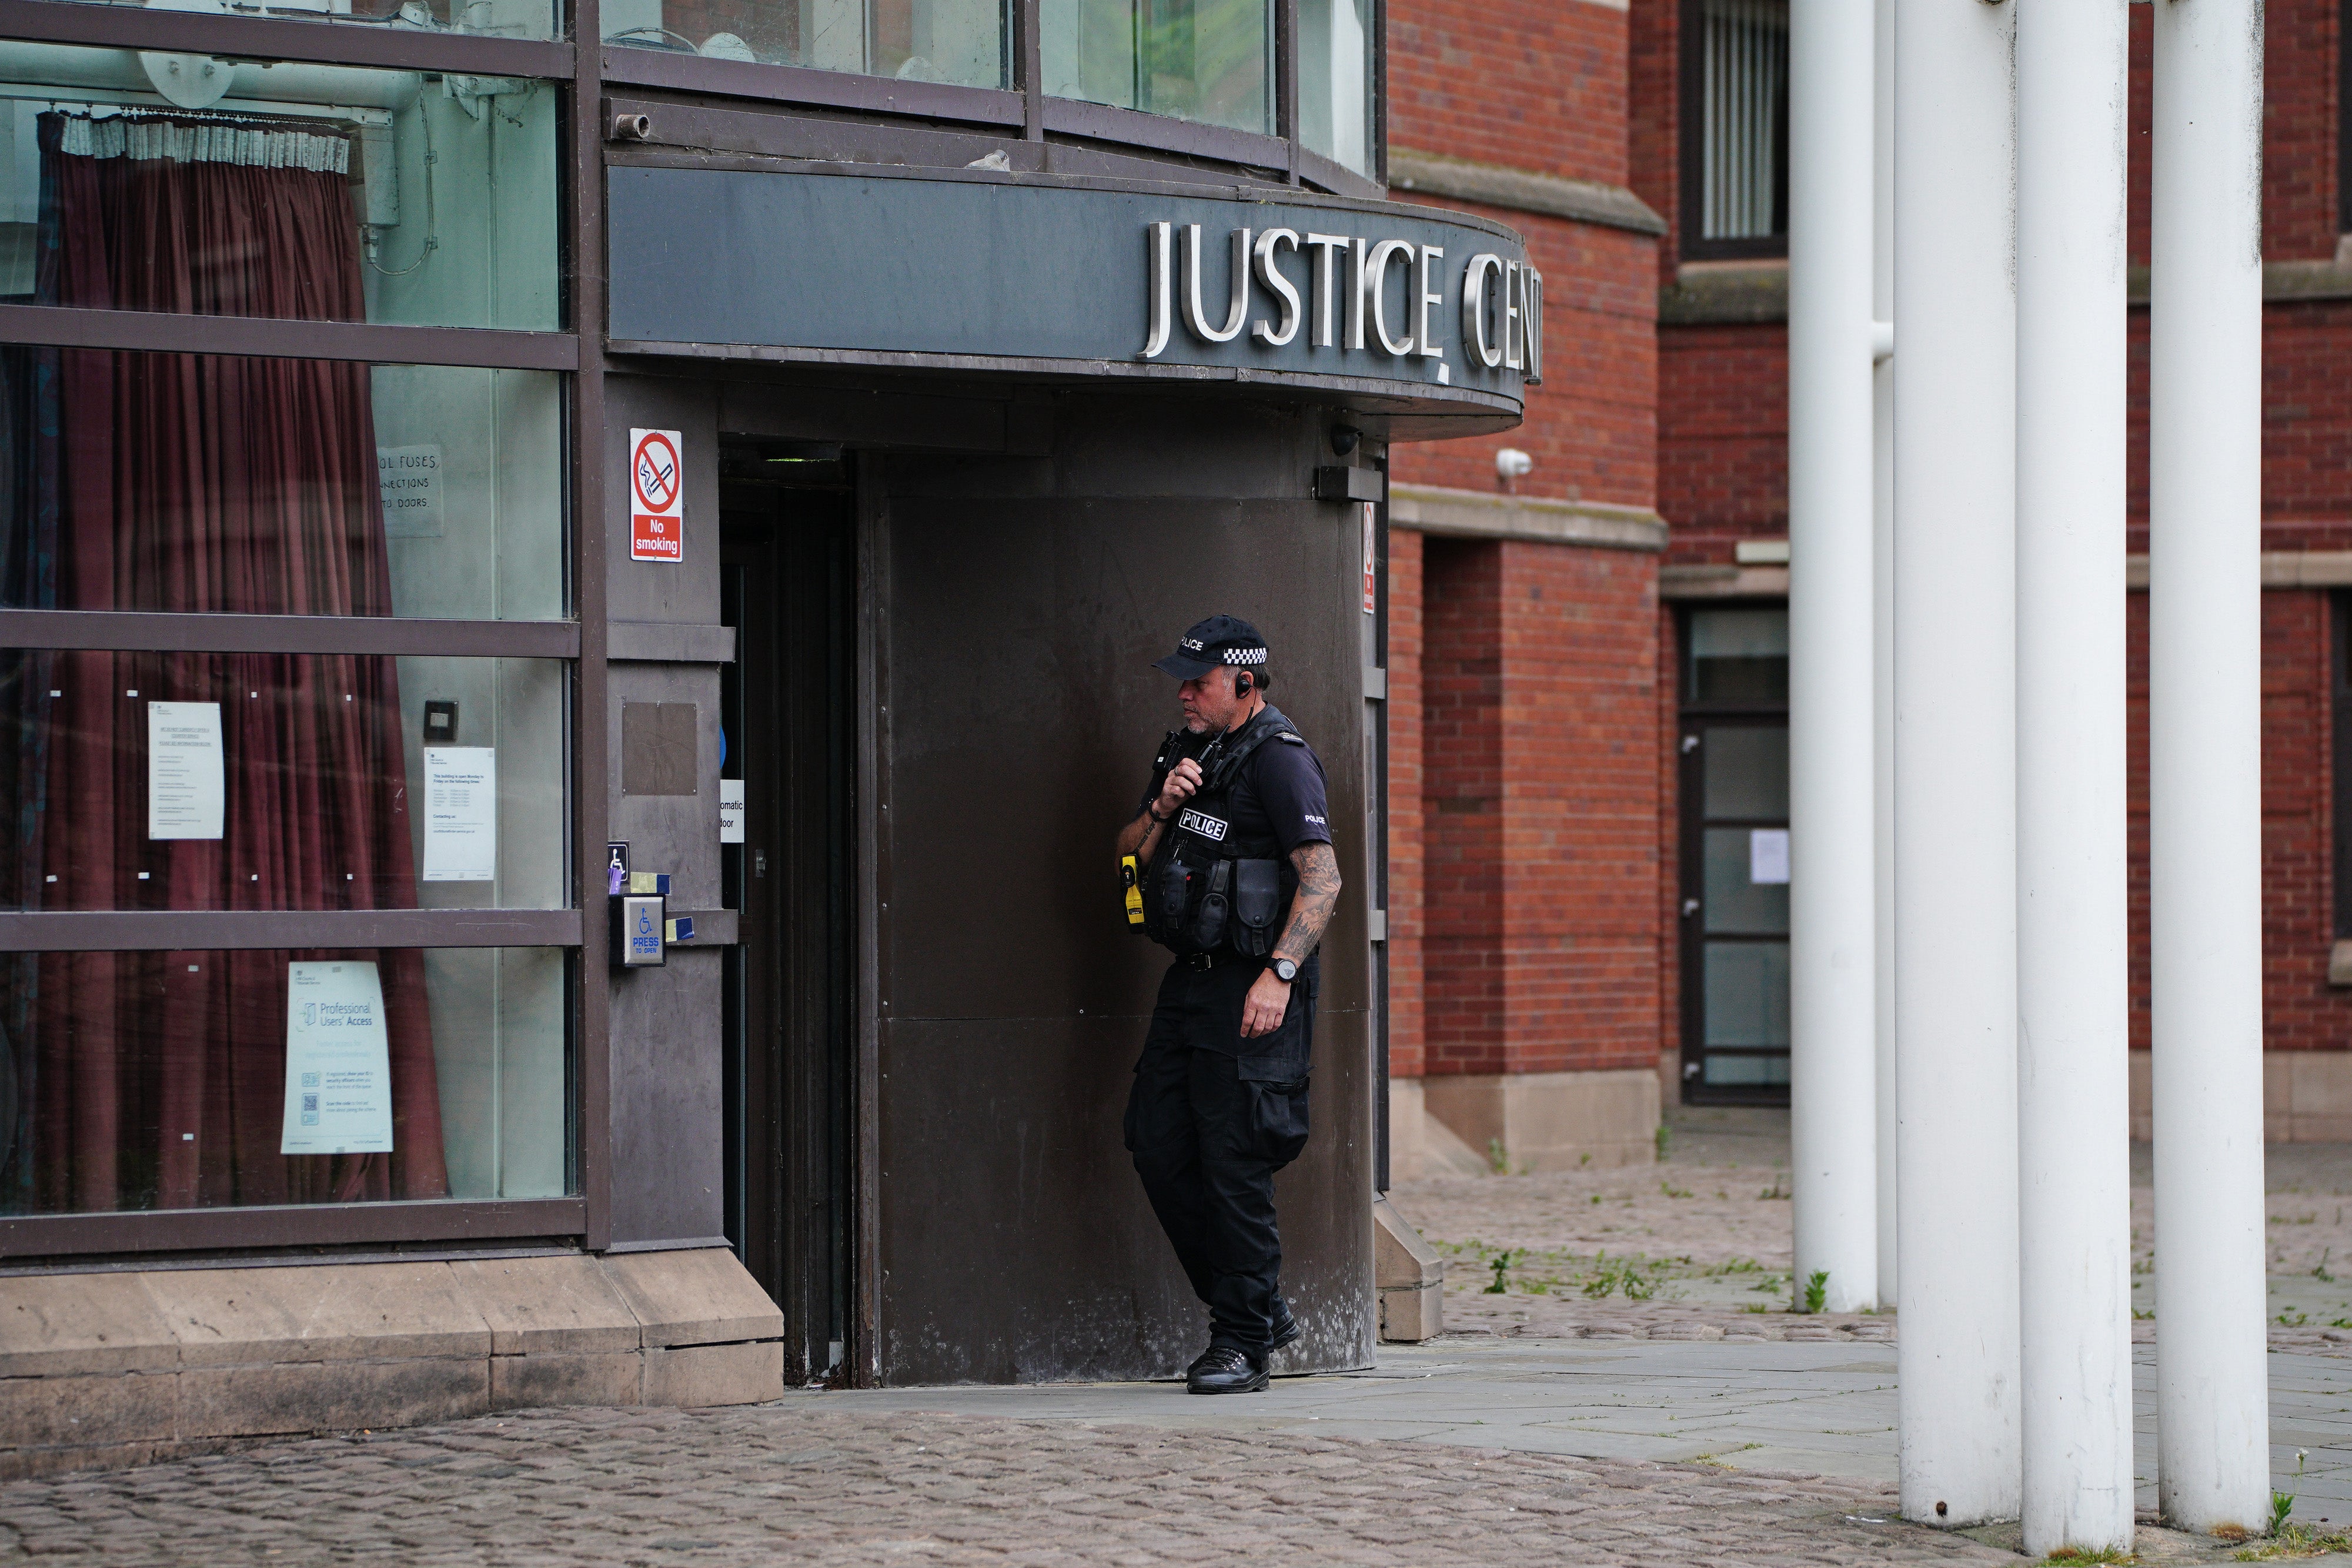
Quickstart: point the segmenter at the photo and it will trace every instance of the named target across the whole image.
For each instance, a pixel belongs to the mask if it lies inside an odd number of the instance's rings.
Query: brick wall
[[[1660,379],[1658,508],[1674,527],[1671,559],[1728,561],[1735,537],[1785,535],[1787,525],[1787,362],[1785,329],[1770,324],[1672,328],[1660,330]]]
[[[1502,545],[1432,538],[1423,540],[1423,783],[1424,802],[1424,1072],[1500,1072],[1505,1065],[1505,927],[1502,815],[1503,774],[1501,572]]]
[[[1657,249],[1658,280],[1663,284],[1674,280],[1679,257],[1677,243],[1680,181],[1678,159],[1680,105],[1677,90],[1679,0],[1631,0],[1629,14],[1629,183],[1633,190],[1667,220],[1671,230]]]
[[[1417,532],[1393,528],[1389,534],[1387,673],[1388,771],[1388,931],[1390,1071],[1394,1077],[1420,1077],[1423,1071],[1424,809],[1423,805],[1423,538]]]
[[[1654,555],[1532,543],[1431,538],[1423,541],[1423,787],[1425,1072],[1531,1072],[1652,1066],[1657,1049],[1658,706],[1652,653],[1657,614]]]
[[[1611,184],[1627,183],[1627,12],[1592,0],[1396,0],[1388,10],[1390,141],[1398,147]]]
[[[1535,468],[1515,486],[1522,494],[1647,507],[1654,504],[1658,411],[1655,291],[1649,257],[1655,243],[1650,236],[1554,218],[1399,193],[1400,197],[1477,214],[1511,225],[1527,237],[1530,258],[1544,276],[1545,383],[1528,392],[1523,423],[1496,435],[1400,445],[1392,455],[1391,476],[1399,482],[1489,491],[1496,489],[1495,452],[1507,446],[1528,451]]]

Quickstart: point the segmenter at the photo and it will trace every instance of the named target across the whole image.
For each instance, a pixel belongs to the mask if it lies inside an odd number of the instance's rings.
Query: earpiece
[[[1246,697],[1255,688],[1254,675],[1244,670],[1237,674],[1234,690],[1237,697]]]

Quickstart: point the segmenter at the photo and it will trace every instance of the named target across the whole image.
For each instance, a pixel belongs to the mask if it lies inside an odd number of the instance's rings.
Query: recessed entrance
[[[722,614],[738,632],[738,660],[723,674],[721,699],[727,753],[720,776],[743,784],[742,842],[721,847],[726,902],[740,912],[740,944],[728,954],[724,1018],[726,1234],[751,1272],[785,1312],[786,1378],[817,1376],[851,1364],[851,1157],[854,1136],[854,885],[856,828],[853,791],[854,510],[845,465],[837,449],[747,444],[722,451]]]

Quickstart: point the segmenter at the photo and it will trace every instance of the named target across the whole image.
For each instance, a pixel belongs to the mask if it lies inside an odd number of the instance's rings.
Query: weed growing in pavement
[[[2336,1277],[2326,1269],[2332,1249],[2327,1249],[2323,1250],[2323,1258],[2311,1271],[2312,1277],[2326,1282],[2336,1282]]]
[[[2331,1321],[2327,1326],[2337,1329],[2352,1329],[2352,1318],[2339,1318]]]
[[[1720,1276],[1740,1273],[1759,1273],[1764,1271],[1762,1264],[1752,1259],[1742,1257],[1737,1257],[1703,1271],[1708,1275]]]
[[[2273,1320],[2282,1326],[2295,1327],[2307,1326],[2308,1321],[2307,1315],[2301,1310],[2283,1311]]]
[[[1770,1274],[1750,1289],[1759,1293],[1777,1294],[1785,1287],[1785,1281],[1777,1274]]]
[[[2062,1547],[2049,1554],[2043,1561],[2046,1564],[2083,1564],[2104,1563],[2125,1564],[2136,1563],[2139,1560],[2132,1553],[2113,1545],[2095,1549]]]
[[[2138,1321],[2153,1321],[2155,1314],[2152,1310],[2143,1310],[2136,1307],[2132,1309],[2132,1318]]]
[[[1503,1294],[1507,1292],[1506,1272],[1516,1254],[1508,1249],[1496,1254],[1490,1263],[1494,1275],[1493,1282],[1484,1289],[1483,1293]]]
[[[1667,1124],[1662,1122],[1655,1130],[1654,1136],[1656,1158],[1662,1162],[1668,1157],[1671,1142],[1671,1129]]]
[[[1663,1195],[1671,1198],[1688,1198],[1695,1196],[1690,1190],[1675,1186],[1670,1182],[1661,1180],[1660,1188]]]
[[[1776,1176],[1773,1186],[1759,1192],[1759,1198],[1763,1200],[1782,1199],[1789,1199],[1791,1196],[1784,1180]]]
[[[1744,1304],[1741,1309],[1745,1312],[1754,1314],[1768,1314],[1772,1309],[1769,1303],[1759,1302]]]
[[[1809,1276],[1804,1288],[1802,1311],[1808,1313],[1821,1313],[1824,1309],[1829,1275],[1827,1270],[1816,1270]]]
[[[2287,1524],[2276,1531],[2271,1539],[2233,1553],[2234,1561],[2253,1562],[2310,1558],[2336,1552],[2352,1552],[2352,1531],[2324,1531],[2311,1525]]]

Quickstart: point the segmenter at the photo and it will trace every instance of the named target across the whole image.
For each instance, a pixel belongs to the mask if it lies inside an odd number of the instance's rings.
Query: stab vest
[[[1198,757],[1203,783],[1166,827],[1144,881],[1145,930],[1152,940],[1180,955],[1218,952],[1261,957],[1271,951],[1284,926],[1297,886],[1297,873],[1271,832],[1250,836],[1233,820],[1231,796],[1253,754],[1267,742],[1306,745],[1287,719],[1270,705],[1240,729],[1213,739]],[[1188,731],[1171,731],[1153,760],[1154,777],[1160,779],[1187,756]]]

